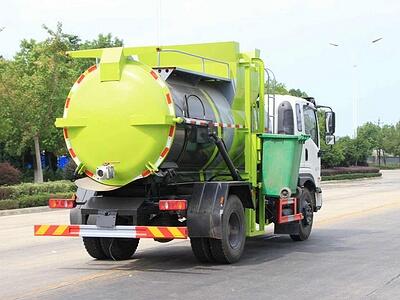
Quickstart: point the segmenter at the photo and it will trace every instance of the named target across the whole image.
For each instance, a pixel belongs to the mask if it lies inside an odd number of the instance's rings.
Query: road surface
[[[400,299],[400,170],[385,171],[382,178],[323,184],[324,200],[323,208],[316,216],[312,235],[307,242],[293,242],[286,236],[275,236],[271,232],[262,237],[248,239],[243,257],[239,263],[232,265],[200,265],[193,257],[188,241],[176,241],[166,244],[159,244],[149,240],[141,241],[138,251],[131,260],[120,262],[94,260],[87,255],[79,238],[47,237],[33,237],[32,224],[68,223],[68,212],[63,210],[49,212],[0,217],[0,299],[186,299],[335,299]]]

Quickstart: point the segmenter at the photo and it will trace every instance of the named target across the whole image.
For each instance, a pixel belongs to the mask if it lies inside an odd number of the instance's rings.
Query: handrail
[[[231,78],[230,73],[230,66],[228,62],[206,57],[191,53],[185,51],[173,49],[167,49],[157,48],[158,56],[158,66],[161,66],[161,52],[164,52],[177,53],[189,56],[200,59],[202,64],[202,72],[205,72],[205,61],[208,61],[217,63],[225,65],[227,68],[227,74],[228,74],[227,78]]]
[[[259,122],[257,130],[257,133],[263,133],[265,129],[264,122],[265,124],[265,98],[264,100],[265,92],[264,69],[264,63],[262,59],[258,58],[251,58],[252,62],[258,65],[259,81],[259,108],[258,106],[259,114]]]

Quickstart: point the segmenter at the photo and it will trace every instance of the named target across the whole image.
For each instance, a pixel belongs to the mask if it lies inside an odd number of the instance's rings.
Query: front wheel
[[[313,222],[313,213],[314,211],[313,206],[314,200],[313,202],[314,197],[310,190],[304,187],[300,198],[300,202],[302,209],[301,213],[303,214],[303,218],[299,223],[299,234],[291,235],[289,236],[295,241],[303,241],[308,239],[311,233]]]
[[[245,227],[244,208],[239,198],[235,195],[229,195],[222,217],[222,239],[210,239],[210,247],[213,259],[220,263],[233,263],[239,260],[243,252],[246,238],[245,231]]]

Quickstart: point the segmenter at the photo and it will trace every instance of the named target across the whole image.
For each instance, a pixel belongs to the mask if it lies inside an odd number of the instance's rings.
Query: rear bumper
[[[109,228],[105,227],[99,227],[95,225],[34,225],[34,236],[57,236],[80,237],[97,237],[120,238],[156,238],[160,239],[164,238],[169,239],[186,239],[188,236],[188,232],[187,227],[152,226],[117,226]]]

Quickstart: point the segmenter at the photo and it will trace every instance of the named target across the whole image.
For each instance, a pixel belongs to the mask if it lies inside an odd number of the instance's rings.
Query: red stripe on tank
[[[170,104],[172,103],[171,95],[168,93],[166,95],[167,103]]]
[[[86,169],[85,173],[87,176],[92,177],[94,175],[91,171],[87,170]]]
[[[148,170],[144,170],[141,175],[144,177],[148,176],[149,174],[150,176],[150,171]]]
[[[150,73],[155,80],[159,79],[158,78],[157,74],[152,70]]]
[[[92,66],[88,69],[88,71],[89,73],[97,69],[97,67],[98,66],[94,65]]]
[[[69,96],[66,100],[65,108],[68,109],[70,103],[70,99]]]
[[[76,156],[76,155],[73,149],[71,148],[68,149],[70,154],[74,159]]]
[[[78,78],[77,83],[80,84],[81,82],[85,77],[85,75],[83,74]]]
[[[169,137],[172,137],[174,133],[174,128],[175,130],[174,126],[171,126],[169,132]]]
[[[65,139],[68,139],[68,132],[67,128],[63,128],[64,136]]]
[[[162,157],[166,157],[164,156],[169,152],[169,148],[167,147],[165,147],[160,156]]]

